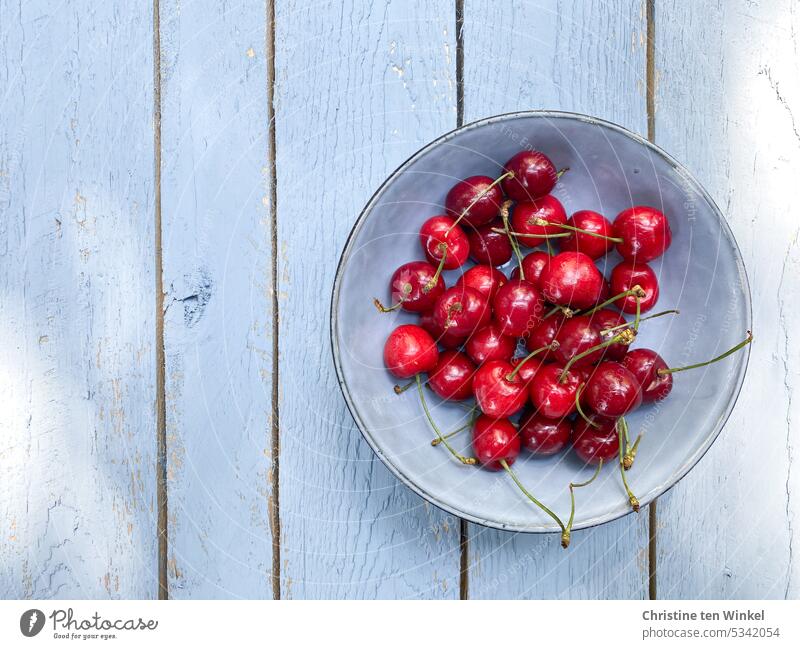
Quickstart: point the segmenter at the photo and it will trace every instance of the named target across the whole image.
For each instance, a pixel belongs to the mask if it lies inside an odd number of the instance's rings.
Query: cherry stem
[[[591,315],[618,300],[630,296],[637,296],[643,299],[646,295],[645,291],[638,285],[635,285],[634,287],[610,298],[596,306],[582,315]]]
[[[454,430],[449,433],[443,435],[443,439],[448,439],[465,430],[471,427],[474,423],[475,417],[470,417],[469,421],[465,424],[457,429]],[[442,441],[438,438],[431,440],[431,446],[438,446]],[[474,407],[472,410],[476,410],[478,408]]]
[[[510,231],[508,209],[509,201],[506,201],[501,208],[500,213],[504,227],[503,231],[507,236],[518,261],[519,275],[521,280],[525,281],[525,276],[522,261],[522,255],[517,242],[515,238]]]
[[[588,235],[594,237],[603,239],[617,243],[622,243],[623,239],[621,238],[608,236],[566,224],[554,223],[542,218],[536,218],[533,224],[540,226],[547,226],[556,227],[574,232]]]
[[[560,179],[562,175],[563,175],[571,169],[569,167],[565,167],[558,171],[556,175],[558,180],[559,179]]]
[[[472,465],[476,464],[475,458],[463,456],[453,449],[443,436],[440,430],[434,421],[428,408],[427,402],[425,398],[422,382],[420,378],[420,374],[417,374],[415,378],[421,403],[422,403],[426,416],[431,426],[434,430],[441,443],[462,463],[466,465]]]
[[[522,493],[536,505],[544,511],[558,524],[562,531],[562,534],[566,532],[566,528],[560,518],[551,510],[529,492],[520,481],[515,472],[511,469],[506,460],[504,458],[499,461],[501,465],[512,478],[515,483]]]
[[[709,365],[721,360],[729,356],[738,351],[752,342],[753,336],[751,332],[747,330],[747,337],[742,342],[720,355],[710,360],[703,362],[687,366],[676,368],[662,368],[657,371],[657,374],[661,376],[668,374],[697,368]]]
[[[414,379],[408,383],[402,386],[398,385],[395,385],[393,389],[395,393],[399,395],[403,393],[415,384],[415,383]]]
[[[632,329],[628,328],[604,342],[598,344],[572,357],[564,367],[558,381],[563,383],[570,368],[579,360],[595,352],[608,347],[616,343],[622,343],[628,345],[632,343],[636,335]]]
[[[660,317],[665,315],[672,314],[680,314],[680,311],[676,309],[670,309],[672,310],[667,310],[654,314],[641,318],[640,317],[640,322]],[[618,325],[601,330],[600,334],[607,334],[616,330],[628,327],[630,325],[626,322],[622,322],[624,323]]]
[[[577,312],[568,307],[557,305],[545,314],[544,319],[545,319],[559,312],[559,311],[563,313],[564,317],[569,318],[573,317]]]
[[[633,465],[638,449],[639,444],[642,438],[642,434],[640,433],[635,440],[633,445],[626,453],[623,458],[623,467],[626,471],[630,469]]]
[[[382,304],[378,298],[373,298],[373,303],[380,313],[388,313],[396,310],[401,307],[403,303],[402,300],[392,306],[387,308]]]
[[[495,186],[505,179],[513,177],[514,173],[510,171],[507,171],[482,190],[461,213],[455,221],[446,232],[447,235],[453,230],[475,204],[480,200]]]
[[[585,420],[588,424],[595,428],[600,428],[600,425],[595,422],[585,414],[580,403],[580,397],[583,390],[585,386],[585,382],[580,384],[580,385],[576,391],[575,397],[575,401],[576,409],[581,418]]]
[[[572,235],[567,233],[543,234],[524,233],[513,231],[509,231],[509,234],[521,238],[539,238],[547,240],[554,238],[564,238]],[[502,233],[506,233],[506,230],[499,228],[492,228],[492,232]]]
[[[506,376],[506,380],[510,382],[517,375],[524,364],[543,351],[552,351],[558,348],[559,342],[554,340],[548,345],[538,348],[531,352],[519,362],[513,370]]]
[[[427,282],[423,288],[423,293],[428,293],[435,287],[443,270],[447,256],[448,248],[447,243],[441,243],[436,247],[443,254],[440,260],[435,273],[433,277]]]
[[[566,549],[569,545],[571,532],[574,519],[575,509],[575,504],[574,489],[588,486],[596,479],[603,465],[602,457],[592,476],[589,480],[579,483],[569,483],[570,496],[571,500],[571,507],[570,516],[566,528],[562,534],[562,547]]]
[[[633,332],[638,333],[641,317],[641,298],[639,295],[635,295],[634,298],[636,302],[636,308],[634,321],[632,327]]]
[[[634,512],[639,512],[639,501],[633,493],[628,485],[625,473],[623,448],[624,446],[624,437],[623,430],[626,429],[626,424],[620,425],[618,420],[616,428],[618,432],[619,442],[619,466],[623,484],[625,489],[631,506]]]

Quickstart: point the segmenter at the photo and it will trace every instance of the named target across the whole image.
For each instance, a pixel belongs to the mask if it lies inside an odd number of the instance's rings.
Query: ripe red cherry
[[[632,372],[623,365],[613,361],[604,361],[596,367],[589,378],[581,395],[582,400],[589,408],[603,417],[616,418],[623,416],[639,407],[642,402],[641,386]]]
[[[531,282],[517,279],[511,280],[503,286],[499,288],[492,302],[495,320],[505,334],[518,337],[526,334],[541,322],[544,310],[544,302],[541,294]]]
[[[493,417],[509,417],[520,411],[525,405],[527,398],[526,385],[517,374],[511,380],[507,379],[514,369],[510,362],[501,360],[487,361],[475,373],[473,384],[473,390],[478,407],[486,415]]]
[[[574,357],[595,346],[602,342],[599,331],[592,321],[592,317],[579,315],[565,320],[556,334],[555,339],[559,344],[553,353],[554,358],[557,363],[564,365]],[[593,352],[573,363],[572,367],[578,367],[591,365],[598,361],[603,355],[603,349],[593,351]]]
[[[560,419],[566,417],[576,409],[575,402],[576,392],[583,381],[583,377],[579,370],[569,370],[566,374],[564,383],[559,380],[563,370],[561,366],[553,364],[549,364],[541,367],[530,384],[530,399],[540,415],[550,419]]]
[[[485,297],[474,288],[462,285],[452,287],[444,292],[437,301],[433,309],[434,323],[443,330],[457,336],[467,337],[475,330],[488,323],[491,317],[491,310]]]
[[[554,234],[559,234],[564,231],[556,226],[535,225],[538,218],[551,223],[563,224],[567,222],[567,215],[560,201],[550,194],[533,201],[518,203],[514,208],[511,216],[512,228],[514,232],[526,235],[538,235],[540,236],[522,236],[518,237],[519,242],[526,247],[534,247],[546,241],[541,235]]]
[[[582,210],[574,213],[567,223],[568,225],[600,235],[599,237],[579,232],[572,232],[571,236],[560,239],[560,251],[582,252],[593,259],[599,259],[610,251],[614,247],[614,242],[605,237],[614,237],[613,226],[602,214],[589,210]]]
[[[472,360],[479,365],[491,360],[510,360],[516,349],[516,341],[513,337],[504,335],[499,327],[493,324],[489,324],[473,333],[467,341],[465,348],[467,353]]]
[[[659,287],[657,278],[653,270],[646,264],[638,262],[623,261],[613,268],[611,275],[611,287],[612,295],[616,295],[629,290],[638,284],[645,292],[645,297],[640,298],[640,313],[648,312],[657,302],[659,295]],[[628,296],[617,300],[614,304],[624,312],[629,313],[636,313],[636,297]]]
[[[476,175],[465,179],[453,186],[447,195],[445,205],[448,214],[455,218],[460,217],[468,207],[468,211],[464,216],[462,220],[475,227],[489,223],[497,216],[503,200],[503,194],[499,185],[492,186],[494,179],[487,176]]]
[[[420,240],[426,256],[431,263],[438,264],[445,256],[444,268],[450,270],[457,268],[464,264],[469,256],[470,247],[467,235],[459,225],[452,227],[455,221],[448,216],[440,215],[429,218],[420,228]]]
[[[617,243],[617,250],[624,259],[641,263],[650,261],[662,255],[670,245],[672,236],[668,220],[662,212],[654,208],[646,206],[635,206],[621,212],[616,218],[613,225],[614,236],[622,239],[622,243]]]
[[[550,159],[540,151],[521,151],[512,157],[505,165],[504,169],[513,173],[513,177],[506,178],[501,182],[505,194],[515,201],[526,201],[535,199],[550,193],[558,180],[558,176],[556,168]]]
[[[420,315],[419,325],[424,329],[433,337],[437,344],[447,349],[454,349],[461,346],[466,341],[466,336],[456,335],[451,332],[446,331],[436,324],[433,312],[431,311]]]
[[[563,315],[559,312],[547,317],[531,331],[529,335],[524,341],[529,352],[548,346],[553,342],[565,319]],[[553,351],[546,351],[538,358],[545,359],[551,358],[555,355]]]
[[[503,272],[489,265],[480,264],[473,267],[465,271],[457,281],[455,286],[467,285],[477,290],[485,296],[487,300],[491,300],[498,288],[508,281]]]
[[[568,419],[551,420],[531,411],[526,413],[521,417],[519,433],[522,445],[536,455],[552,455],[564,448],[568,442],[572,432],[572,422]]]
[[[421,312],[431,310],[437,299],[445,291],[445,284],[443,279],[440,275],[434,283],[430,284],[436,275],[436,268],[427,262],[421,261],[415,261],[401,265],[393,274],[390,283],[392,305],[400,305],[403,310],[414,312]]]
[[[502,470],[501,459],[511,466],[519,455],[520,447],[520,440],[516,428],[508,419],[497,419],[484,415],[477,418],[473,430],[473,447],[476,459],[488,469],[493,470]]]
[[[494,266],[503,265],[511,259],[513,252],[511,244],[506,234],[494,231],[495,228],[503,227],[501,222],[492,222],[487,225],[476,228],[469,228],[467,235],[470,247],[470,254],[475,261],[481,264],[488,264]]]
[[[604,279],[591,258],[581,252],[562,252],[552,258],[550,262],[543,270],[539,280],[539,285],[546,299],[555,304],[581,309],[589,308],[598,302],[603,290]]]
[[[549,262],[552,257],[545,252],[536,250],[523,257],[521,264],[522,270],[524,271],[525,279],[533,284],[540,289],[538,282],[544,268]],[[519,265],[512,270],[511,279],[518,279],[520,275]]]
[[[473,395],[473,376],[476,368],[472,361],[464,354],[453,350],[448,350],[441,353],[437,364],[434,369],[429,372],[428,384],[437,395],[446,400],[465,400]]]
[[[384,362],[388,370],[395,376],[399,378],[409,378],[421,372],[427,372],[435,367],[438,361],[439,354],[435,342],[428,332],[416,325],[400,325],[389,334],[384,347]]]
[[[518,371],[517,375],[524,384],[529,385],[541,367],[545,364],[544,359],[539,357],[527,359]],[[516,369],[518,365],[524,361],[524,357],[511,359],[512,366]]]
[[[616,426],[616,420],[594,417],[592,421],[600,427],[598,428],[581,419],[577,420],[573,433],[572,444],[577,455],[584,462],[590,464],[598,464],[601,460],[606,463],[618,457],[619,449],[619,436]]]
[[[635,376],[642,389],[642,398],[645,403],[664,399],[671,392],[673,385],[672,373],[658,374],[658,369],[668,369],[668,365],[658,353],[650,349],[640,348],[629,351],[621,362]]]
[[[600,332],[626,323],[626,321],[620,313],[609,309],[602,309],[591,315],[591,320],[594,327]],[[621,361],[624,357],[628,350],[629,345],[621,342],[617,342],[607,347],[603,351],[603,358],[610,360]],[[601,334],[603,341],[607,340],[622,331],[621,327],[610,332],[605,335]]]

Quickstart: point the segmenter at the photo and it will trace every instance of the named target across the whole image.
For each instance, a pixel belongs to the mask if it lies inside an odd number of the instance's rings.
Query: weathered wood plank
[[[146,2],[119,11],[113,3],[6,2],[0,2],[0,322],[0,476],[0,598],[152,598],[157,592],[156,560],[154,366],[152,10]]]
[[[800,592],[799,569],[792,550],[798,546],[797,503],[800,485],[793,461],[797,441],[798,401],[793,397],[800,375],[795,335],[800,293],[797,278],[800,262],[796,208],[797,169],[800,164],[800,64],[797,5],[790,0],[680,3],[659,0],[656,4],[657,142],[686,164],[710,192],[727,217],[742,250],[754,297],[754,342],[746,381],[734,413],[711,451],[677,487],[659,501],[658,593],[660,598],[796,598]]]
[[[171,598],[271,597],[272,534],[269,525],[271,456],[270,444],[272,336],[270,221],[269,217],[265,24],[265,4],[251,3],[231,5],[205,0],[187,3],[161,0],[162,98],[162,182],[169,521],[169,587]]]
[[[640,133],[646,133],[645,70],[645,45],[646,25],[643,4],[635,0],[619,0],[597,3],[566,3],[551,1],[496,3],[483,0],[467,0],[465,7],[464,42],[465,56],[464,89],[465,118],[467,122],[493,114],[530,109],[557,109],[585,113],[613,121]],[[505,533],[470,525],[470,598],[642,598],[647,596],[647,513],[641,513],[601,527],[574,533],[572,547],[565,553],[560,547],[557,538]],[[570,204],[568,199],[564,202],[569,212],[581,208]]]
[[[330,291],[340,251],[361,207],[389,173],[422,144],[456,126],[454,6],[450,0],[407,5],[388,3],[277,1],[276,85],[280,320],[280,484],[283,596],[289,598],[458,597],[459,572],[458,522],[427,505],[392,477],[364,442],[343,403],[330,357],[329,330]]]

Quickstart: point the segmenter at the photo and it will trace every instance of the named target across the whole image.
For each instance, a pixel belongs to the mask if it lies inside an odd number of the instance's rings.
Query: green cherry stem
[[[566,528],[562,534],[562,547],[567,548],[569,545],[575,511],[575,504],[574,489],[588,486],[596,479],[603,465],[603,460],[601,459],[597,466],[593,475],[589,480],[579,483],[574,483],[570,482],[569,485],[571,504],[570,516]]]
[[[472,427],[477,416],[470,416],[470,417],[468,422],[462,426],[444,435],[443,434],[443,439],[449,439],[459,433],[463,431]],[[431,446],[438,446],[442,441],[438,438],[431,440]],[[477,411],[477,407],[473,407],[473,411]]]
[[[558,171],[556,175],[558,180],[563,175],[571,169],[569,167],[565,167]]]
[[[398,309],[402,306],[403,302],[402,299],[398,302],[390,307],[386,307],[382,304],[378,298],[373,298],[373,303],[380,313],[387,313],[392,312]]]
[[[421,403],[427,418],[430,424],[440,441],[451,453],[455,457],[463,464],[468,465],[472,465],[476,464],[475,458],[463,456],[453,449],[443,436],[440,430],[434,421],[428,408],[421,379],[418,373],[415,378]]]
[[[568,307],[557,305],[545,314],[543,320],[561,311],[565,318],[570,318],[577,314],[578,312]]]
[[[598,344],[572,357],[564,367],[558,381],[563,383],[570,368],[579,360],[595,352],[606,348],[616,343],[622,343],[628,345],[634,341],[636,335],[633,329],[628,328],[604,342]]]
[[[657,371],[657,375],[664,375],[688,370],[706,366],[719,361],[729,356],[738,351],[752,342],[753,336],[751,332],[747,330],[747,336],[742,342],[720,355],[710,360],[703,362],[687,366],[676,368],[662,368]]]
[[[585,414],[582,408],[580,401],[580,397],[583,390],[585,386],[585,382],[580,384],[580,385],[576,391],[575,397],[575,401],[576,409],[580,417],[586,421],[590,425],[595,428],[600,428],[600,426]]]
[[[636,285],[630,289],[612,297],[597,305],[593,308],[582,315],[591,315],[618,300],[630,296],[637,296],[643,299],[646,295],[645,291],[638,285]]]
[[[474,205],[480,200],[495,186],[504,180],[504,179],[513,177],[515,173],[508,171],[496,179],[479,193],[461,213],[445,234],[448,234],[456,227]]]
[[[447,256],[448,246],[446,243],[441,243],[436,247],[442,254],[442,255],[434,275],[425,285],[422,289],[423,293],[428,293],[435,287],[443,270]]]
[[[501,459],[500,464],[511,477],[517,486],[524,495],[536,505],[549,515],[559,526],[562,531],[562,535],[566,532],[566,528],[560,518],[551,510],[529,492],[520,481],[515,472],[510,467],[505,459]]]
[[[664,316],[670,314],[680,314],[680,311],[677,309],[670,309],[641,318],[640,317],[640,322]],[[601,335],[605,335],[619,329],[625,328],[630,325],[626,322],[606,329],[601,330]]]
[[[401,386],[396,384],[393,389],[395,393],[399,395],[403,393],[415,384],[415,380],[413,380],[406,384]]]
[[[619,468],[623,484],[625,489],[631,506],[634,512],[639,512],[639,502],[638,500],[631,490],[627,482],[624,466],[624,455],[623,451],[624,441],[623,427],[618,423],[617,428],[619,440]]]
[[[598,233],[575,227],[570,225],[550,222],[542,218],[536,218],[533,223],[538,226],[549,226],[571,231],[611,241],[615,243],[622,243],[623,239],[621,238],[605,236]]]
[[[513,231],[509,231],[509,234],[519,238],[538,238],[547,240],[555,238],[564,238],[572,235],[567,233],[545,234],[540,234],[524,233]],[[498,233],[506,233],[506,229],[496,228],[492,228],[492,231]]]
[[[521,360],[506,377],[507,382],[513,381],[514,377],[518,374],[523,365],[540,353],[548,350],[552,351],[558,348],[559,344],[558,341],[553,340],[550,344],[534,350]]]
[[[522,261],[523,258],[517,241],[510,231],[508,208],[511,202],[506,200],[501,207],[500,212],[504,228],[501,232],[505,233],[508,238],[516,257],[518,261],[519,275],[520,279],[524,281],[525,277]]]

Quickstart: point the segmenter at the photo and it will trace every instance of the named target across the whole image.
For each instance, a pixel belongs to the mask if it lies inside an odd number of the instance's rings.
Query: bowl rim
[[[576,120],[615,131],[644,146],[665,161],[690,182],[711,208],[719,223],[722,232],[732,247],[741,270],[741,279],[746,296],[745,305],[748,330],[752,330],[752,296],[750,284],[740,247],[723,213],[704,187],[684,165],[654,143],[622,126],[610,121],[579,113],[557,110],[541,109],[509,112],[482,118],[460,126],[439,136],[416,151],[388,175],[361,210],[347,238],[338,262],[331,294],[330,319],[331,348],[338,382],[348,409],[358,429],[373,451],[394,476],[423,499],[448,513],[481,526],[505,531],[536,534],[560,533],[561,529],[554,524],[527,526],[481,518],[460,510],[423,489],[397,467],[377,443],[361,418],[344,377],[338,341],[338,305],[344,266],[352,253],[353,244],[367,218],[391,183],[409,166],[429,151],[463,133],[492,124],[532,117]],[[644,508],[678,484],[702,459],[714,443],[727,423],[740,395],[749,364],[752,345],[746,345],[744,360],[733,395],[716,424],[699,449],[668,478],[640,500],[640,507]],[[611,513],[574,525],[572,530],[587,529],[620,519],[634,512],[629,509],[621,513]]]

